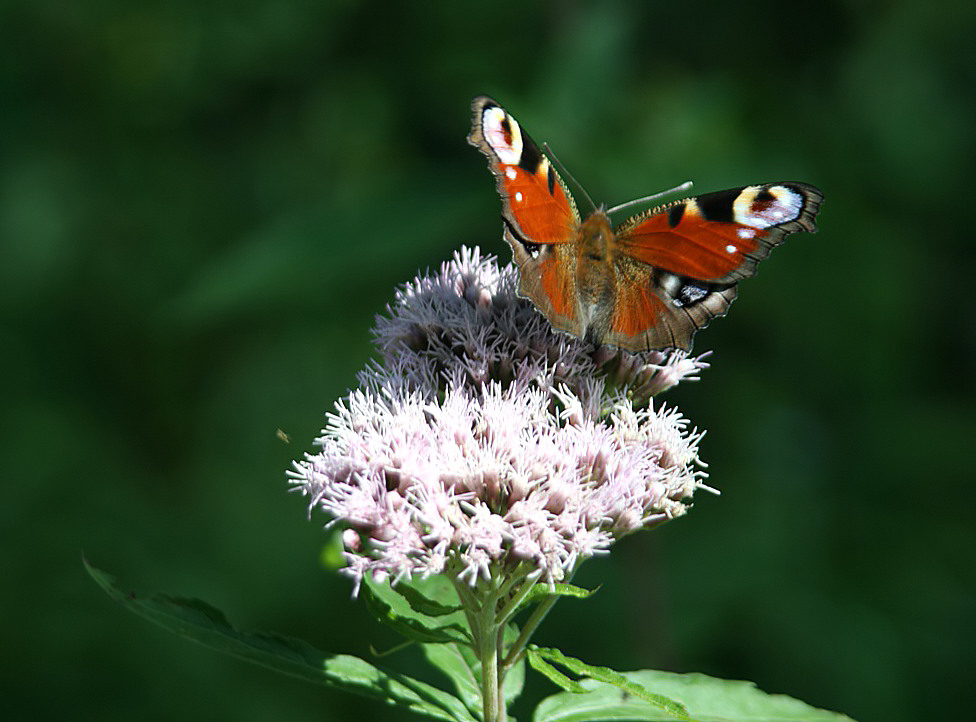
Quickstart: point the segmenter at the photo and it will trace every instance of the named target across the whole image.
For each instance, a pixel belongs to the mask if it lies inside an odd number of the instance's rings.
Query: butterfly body
[[[520,272],[520,294],[530,299],[556,328],[597,344],[605,343],[632,350],[674,348],[689,349],[695,332],[717,316],[724,315],[736,295],[738,281],[755,274],[758,263],[789,233],[797,230],[816,231],[815,217],[823,197],[817,189],[804,183],[785,182],[748,186],[677,201],[631,219],[616,228],[602,207],[582,221],[570,193],[539,148],[511,115],[489,97],[481,96],[473,102],[474,118],[469,141],[487,155],[503,201],[504,234]]]

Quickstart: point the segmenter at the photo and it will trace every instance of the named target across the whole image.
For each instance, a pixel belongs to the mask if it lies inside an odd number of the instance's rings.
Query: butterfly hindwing
[[[625,256],[619,256],[616,262],[615,276],[617,280],[613,303],[613,313],[606,326],[600,333],[603,342],[631,350],[675,348],[690,350],[694,334],[709,323],[712,319],[725,314],[737,293],[737,284],[709,284],[682,277]]]
[[[570,243],[540,245],[529,251],[524,244],[514,237],[510,227],[506,226],[504,236],[513,250],[513,257],[519,269],[519,294],[531,300],[546,317],[554,328],[582,338],[585,332],[585,327],[580,316],[576,268],[577,256],[575,247]]]

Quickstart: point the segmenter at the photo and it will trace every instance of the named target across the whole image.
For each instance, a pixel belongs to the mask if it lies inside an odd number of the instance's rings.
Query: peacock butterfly
[[[614,227],[605,208],[596,208],[584,222],[568,189],[547,158],[516,120],[489,96],[479,96],[473,100],[473,126],[467,140],[487,156],[503,202],[504,237],[511,247],[520,272],[519,291],[542,311],[554,327],[596,344],[608,344],[631,350],[678,348],[690,350],[694,333],[727,311],[737,292],[737,281],[755,275],[759,262],[792,231],[814,232],[823,195],[816,187],[800,182],[774,182],[709,193],[669,203]]]

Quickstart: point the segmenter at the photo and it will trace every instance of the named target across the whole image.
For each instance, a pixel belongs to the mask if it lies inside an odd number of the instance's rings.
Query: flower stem
[[[560,597],[556,595],[552,595],[544,600],[535,608],[523,627],[519,636],[509,649],[508,653],[502,661],[502,675],[506,674],[521,658],[524,654],[524,650],[531,636]],[[574,573],[570,573],[566,579],[567,584],[571,579]]]
[[[503,678],[499,676],[500,669],[499,660],[502,649],[505,624],[496,622],[496,609],[499,599],[499,590],[492,581],[473,590],[453,574],[448,574],[457,592],[470,628],[474,650],[481,664],[481,689],[483,716],[484,722],[506,722],[507,716],[502,694]]]
[[[530,637],[559,598],[554,596],[541,602],[529,617],[518,638],[509,650],[507,655],[503,662],[504,671],[509,670],[519,662]]]
[[[482,633],[481,625],[479,621],[482,610],[475,596],[468,587],[453,574],[447,574],[458,594],[462,609],[472,635],[472,642],[477,650],[483,642],[480,637]]]
[[[504,709],[504,705],[499,705],[498,651],[495,634],[482,635],[479,653],[482,671],[482,693],[484,722],[497,722],[499,718],[499,708]],[[489,622],[483,616],[483,622]],[[491,613],[493,618],[493,609]]]
[[[531,591],[540,576],[542,571],[537,570],[520,577],[521,586],[518,590],[498,613],[497,620],[500,625],[506,624],[509,620],[518,610],[520,604]]]
[[[480,612],[477,616],[478,631],[476,635],[477,653],[481,663],[483,715],[484,722],[498,722],[506,717],[506,711],[500,697],[499,662],[499,636],[504,628],[496,622],[496,609],[498,601],[498,590],[493,580],[480,592]]]

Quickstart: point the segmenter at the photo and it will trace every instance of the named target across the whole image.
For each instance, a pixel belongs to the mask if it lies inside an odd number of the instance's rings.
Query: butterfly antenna
[[[544,141],[543,148],[546,154],[558,168],[561,173],[571,181],[572,185],[577,188],[582,196],[588,203],[592,211],[596,210],[596,206],[592,199],[584,188],[560,161],[554,153],[548,143]]]
[[[615,206],[607,211],[608,215],[621,210],[637,205],[641,205],[665,196],[689,190],[693,184],[691,180],[667,190],[647,196],[629,201],[619,205]]]

